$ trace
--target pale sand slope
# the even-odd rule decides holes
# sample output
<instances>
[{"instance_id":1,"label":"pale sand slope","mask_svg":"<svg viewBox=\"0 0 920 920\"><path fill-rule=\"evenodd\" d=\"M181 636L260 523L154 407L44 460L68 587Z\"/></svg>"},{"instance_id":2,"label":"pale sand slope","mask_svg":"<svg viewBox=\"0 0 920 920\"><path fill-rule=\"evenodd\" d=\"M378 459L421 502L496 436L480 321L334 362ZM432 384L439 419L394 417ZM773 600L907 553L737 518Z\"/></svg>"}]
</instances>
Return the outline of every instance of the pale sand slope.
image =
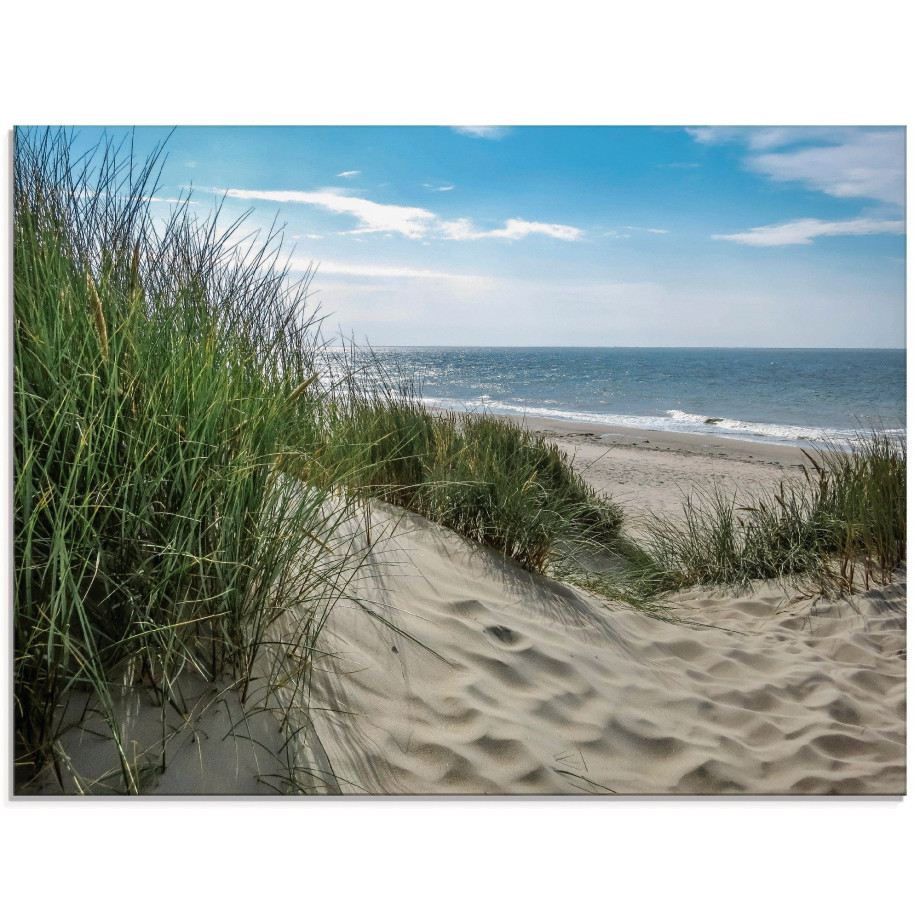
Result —
<instances>
[{"instance_id":1,"label":"pale sand slope","mask_svg":"<svg viewBox=\"0 0 920 920\"><path fill-rule=\"evenodd\" d=\"M720 629L665 623L518 569L502 558L414 515L403 515L391 538L374 551L375 568L357 589L402 628L438 654L439 658L345 604L335 612L323 637L334 654L315 676L312 706L325 757L314 766L319 777L333 771L338 781L316 787L376 793L569 793L577 791L631 793L904 793L905 780L905 580L845 603L790 602L778 589L765 584L754 596L722 597L701 590L682 595L674 612ZM381 529L392 529L392 510L375 516Z\"/></svg>"},{"instance_id":2,"label":"pale sand slope","mask_svg":"<svg viewBox=\"0 0 920 920\"><path fill-rule=\"evenodd\" d=\"M152 692L128 680L113 695L126 756L133 767L134 792L167 795L261 795L292 791L296 774L286 734L281 732L275 698L267 697L261 682L253 687L244 705L239 686L227 680L217 686L186 673L172 687L177 706L161 708ZM51 767L45 767L37 776L16 784L17 795L55 795L63 793L101 795L126 792L126 783L108 727L99 710L83 693L73 694L64 719L69 726L60 739L60 783ZM166 771L160 770L165 759Z\"/></svg>"}]
</instances>

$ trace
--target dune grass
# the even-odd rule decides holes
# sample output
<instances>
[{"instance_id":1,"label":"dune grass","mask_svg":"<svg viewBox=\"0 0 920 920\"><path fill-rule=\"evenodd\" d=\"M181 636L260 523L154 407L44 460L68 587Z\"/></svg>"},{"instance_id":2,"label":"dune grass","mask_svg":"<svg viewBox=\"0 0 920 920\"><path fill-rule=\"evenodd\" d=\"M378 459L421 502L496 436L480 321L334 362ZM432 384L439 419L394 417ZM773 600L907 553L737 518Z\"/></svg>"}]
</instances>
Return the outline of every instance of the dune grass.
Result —
<instances>
[{"instance_id":1,"label":"dune grass","mask_svg":"<svg viewBox=\"0 0 920 920\"><path fill-rule=\"evenodd\" d=\"M794 584L827 594L847 594L889 582L893 572L906 560L907 472L906 440L870 431L843 447L829 445L817 450L803 451L802 477L784 481L777 490L731 496L719 490L686 499L683 517L677 520L656 519L649 526L646 544L649 558L644 577L655 590L672 590L698 584L747 586L756 579L790 579Z\"/></svg>"},{"instance_id":2,"label":"dune grass","mask_svg":"<svg viewBox=\"0 0 920 920\"><path fill-rule=\"evenodd\" d=\"M154 225L149 208L160 151L141 167L109 142L81 161L74 159L67 134L18 130L15 139L14 237L15 611L15 731L17 765L33 769L49 762L61 770L58 741L69 694L88 692L107 720L121 763L125 791L137 791L137 772L120 735L112 694L132 672L166 705L173 705L173 684L188 669L213 679L229 674L239 680L244 700L256 655L279 612L304 603L303 646L311 648L328 602L339 590L350 559L327 548L344 510L321 482L279 475L284 468L306 469L305 456L319 438L321 396L312 392L316 330L306 307L306 287L288 282L272 238L261 247L232 248L216 217L200 223L181 205L163 228Z\"/></svg>"},{"instance_id":3,"label":"dune grass","mask_svg":"<svg viewBox=\"0 0 920 920\"><path fill-rule=\"evenodd\" d=\"M353 385L330 402L329 441L323 458L337 483L346 485L358 495L381 499L424 516L480 544L499 551L527 571L545 573L567 545L608 543L618 537L623 515L621 508L601 499L574 470L572 463L555 445L506 417L487 414L434 413L418 400L409 386L391 384L373 360L360 388Z\"/></svg>"}]
</instances>

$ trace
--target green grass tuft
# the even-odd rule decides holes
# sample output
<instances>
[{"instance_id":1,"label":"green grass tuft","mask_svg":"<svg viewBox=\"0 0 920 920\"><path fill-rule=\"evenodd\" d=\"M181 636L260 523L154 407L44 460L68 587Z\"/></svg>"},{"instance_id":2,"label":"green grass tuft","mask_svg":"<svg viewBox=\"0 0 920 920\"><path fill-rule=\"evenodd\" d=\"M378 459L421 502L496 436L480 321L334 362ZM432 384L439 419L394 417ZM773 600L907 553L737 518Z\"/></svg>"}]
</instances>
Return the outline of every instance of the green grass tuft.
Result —
<instances>
[{"instance_id":1,"label":"green grass tuft","mask_svg":"<svg viewBox=\"0 0 920 920\"><path fill-rule=\"evenodd\" d=\"M245 695L257 652L279 612L303 602L305 647L322 623L323 612L349 562L323 549L343 512L322 483L278 475L286 467L303 468L320 435L321 404L307 385L315 373L316 329L306 308L306 286L288 283L271 240L263 248L233 249L214 219L199 223L180 205L165 228L155 227L148 210L155 183L158 154L139 169L111 143L103 144L87 159L75 160L66 133L18 130L15 139L14 223L15 393L15 732L18 764L37 768L50 760L60 770L56 751L67 699L75 691L91 692L105 713L121 760L125 791L138 790L137 768L125 751L111 696L132 672L167 706L178 674L189 669L209 677L236 676Z\"/></svg>"},{"instance_id":2,"label":"green grass tuft","mask_svg":"<svg viewBox=\"0 0 920 920\"><path fill-rule=\"evenodd\" d=\"M889 582L894 571L906 560L906 441L872 431L845 446L803 452L802 478L785 480L777 490L736 496L717 490L686 501L682 520L653 520L646 541L652 563L650 578L664 591L700 584L747 586L756 579L790 579L799 585L828 594L845 594Z\"/></svg>"},{"instance_id":3,"label":"green grass tuft","mask_svg":"<svg viewBox=\"0 0 920 920\"><path fill-rule=\"evenodd\" d=\"M557 446L506 417L484 414L433 413L405 387L392 387L383 378L371 376L372 384L355 387L336 401L323 460L332 478L360 495L377 498L407 508L503 554L528 571L545 573L564 552L567 545L611 542L618 536L623 516L620 508L601 499L581 478Z\"/></svg>"}]
</instances>

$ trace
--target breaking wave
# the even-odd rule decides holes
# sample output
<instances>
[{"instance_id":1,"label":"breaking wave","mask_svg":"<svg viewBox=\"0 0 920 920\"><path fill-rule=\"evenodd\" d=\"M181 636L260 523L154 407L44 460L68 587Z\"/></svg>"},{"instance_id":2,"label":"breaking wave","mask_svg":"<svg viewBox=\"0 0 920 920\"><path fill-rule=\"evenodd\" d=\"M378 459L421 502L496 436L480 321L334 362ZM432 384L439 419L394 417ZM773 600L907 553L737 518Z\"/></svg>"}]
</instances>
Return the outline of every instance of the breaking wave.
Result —
<instances>
[{"instance_id":1,"label":"breaking wave","mask_svg":"<svg viewBox=\"0 0 920 920\"><path fill-rule=\"evenodd\" d=\"M631 415L599 413L552 408L544 405L526 405L495 400L486 393L474 400L462 400L442 398L423 398L422 402L428 405L454 411L487 411L511 415L540 417L557 420L703 435L714 435L744 440L788 444L845 442L859 436L865 429L826 429L741 420L726 417L697 415L674 409L666 410L665 415ZM903 435L904 428L890 428L883 431L894 436Z\"/></svg>"}]
</instances>

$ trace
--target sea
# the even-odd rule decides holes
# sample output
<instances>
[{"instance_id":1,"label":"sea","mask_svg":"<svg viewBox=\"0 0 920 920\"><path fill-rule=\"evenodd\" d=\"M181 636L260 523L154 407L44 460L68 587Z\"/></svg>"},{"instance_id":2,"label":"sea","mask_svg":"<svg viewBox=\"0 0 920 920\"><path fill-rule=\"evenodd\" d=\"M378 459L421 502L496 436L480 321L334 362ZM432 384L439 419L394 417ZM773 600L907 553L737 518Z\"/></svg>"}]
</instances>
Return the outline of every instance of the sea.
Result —
<instances>
[{"instance_id":1,"label":"sea","mask_svg":"<svg viewBox=\"0 0 920 920\"><path fill-rule=\"evenodd\" d=\"M852 349L658 348L623 348L389 347L373 349L391 380L408 381L426 404L450 409L527 416L782 443L843 441L873 428L899 436L906 432L906 350Z\"/></svg>"}]
</instances>

